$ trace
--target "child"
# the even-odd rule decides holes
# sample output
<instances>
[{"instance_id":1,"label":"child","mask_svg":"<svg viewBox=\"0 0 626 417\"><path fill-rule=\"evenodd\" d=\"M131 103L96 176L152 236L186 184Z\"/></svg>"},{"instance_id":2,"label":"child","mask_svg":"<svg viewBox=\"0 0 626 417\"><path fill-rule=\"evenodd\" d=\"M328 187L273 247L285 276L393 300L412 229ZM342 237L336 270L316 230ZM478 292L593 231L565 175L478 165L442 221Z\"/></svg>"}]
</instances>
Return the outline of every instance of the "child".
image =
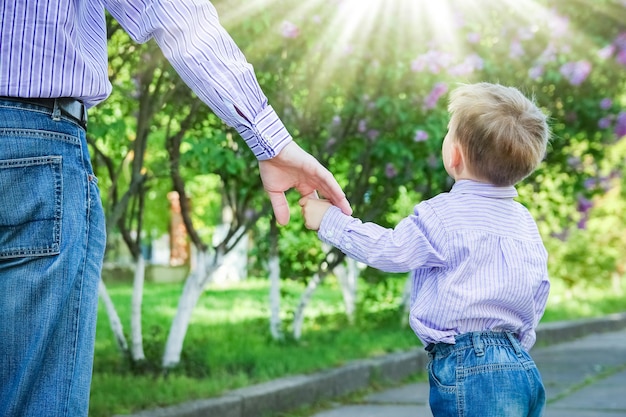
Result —
<instances>
[{"instance_id":1,"label":"child","mask_svg":"<svg viewBox=\"0 0 626 417\"><path fill-rule=\"evenodd\" d=\"M348 216L326 201L310 198L300 199L307 229L317 230L321 240L335 246L351 257L372 267L389 272L411 272L413 282L410 316L411 327L429 352L430 405L434 416L519 417L541 416L545 401L545 392L540 375L528 351L536 341L535 329L544 311L549 289L546 251L535 223L527 209L513 200L517 195L514 185L534 171L544 156L550 134L545 115L517 89L488 83L460 86L451 93L449 107L451 118L442 148L444 168L455 181L451 191L415 205L413 214L405 218L392 230Z\"/></svg>"}]
</instances>

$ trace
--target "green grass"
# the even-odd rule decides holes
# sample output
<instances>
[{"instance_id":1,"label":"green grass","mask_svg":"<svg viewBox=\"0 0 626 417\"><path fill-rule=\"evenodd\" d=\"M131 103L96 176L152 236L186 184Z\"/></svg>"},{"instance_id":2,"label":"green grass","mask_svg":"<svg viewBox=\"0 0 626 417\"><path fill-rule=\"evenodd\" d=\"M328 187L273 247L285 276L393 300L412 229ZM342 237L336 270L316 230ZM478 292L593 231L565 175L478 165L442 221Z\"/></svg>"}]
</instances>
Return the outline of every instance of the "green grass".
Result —
<instances>
[{"instance_id":1,"label":"green grass","mask_svg":"<svg viewBox=\"0 0 626 417\"><path fill-rule=\"evenodd\" d=\"M90 408L90 415L96 417L130 413L138 410L220 395L225 391L293 374L310 373L344 364L349 361L413 348L421 345L409 327L402 325L403 312L397 309L405 279L393 279L389 285L374 287L361 282L359 313L354 324L350 325L344 316L340 290L331 279L318 289L308 309L302 339L296 342L289 335L294 308L303 290L303 285L290 281L283 282L282 306L286 337L284 341L274 341L269 337L267 281L253 280L227 287L210 287L202 296L194 312L185 342L181 366L165 376L157 370L164 344L182 287L182 284L146 284L143 311L144 347L148 361L139 368L133 368L119 352L113 338L105 311L101 306L99 313ZM626 310L626 294L587 288L576 291L569 291L555 282L544 321L562 320L602 315ZM107 287L123 322L125 332L129 331L131 284L115 283Z\"/></svg>"}]
</instances>

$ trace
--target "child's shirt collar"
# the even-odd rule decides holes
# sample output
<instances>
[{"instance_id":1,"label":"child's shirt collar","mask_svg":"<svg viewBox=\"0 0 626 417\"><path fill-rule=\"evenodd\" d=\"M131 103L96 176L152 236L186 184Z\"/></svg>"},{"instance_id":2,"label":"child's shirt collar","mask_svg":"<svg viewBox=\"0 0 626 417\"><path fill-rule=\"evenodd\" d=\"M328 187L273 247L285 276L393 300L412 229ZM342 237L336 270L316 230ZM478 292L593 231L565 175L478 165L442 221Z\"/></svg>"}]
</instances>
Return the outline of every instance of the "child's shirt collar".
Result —
<instances>
[{"instance_id":1,"label":"child's shirt collar","mask_svg":"<svg viewBox=\"0 0 626 417\"><path fill-rule=\"evenodd\" d=\"M508 199L517 197L518 194L514 186L496 186L492 184L479 182L471 180L460 180L455 183L449 193L473 194L484 197L502 199Z\"/></svg>"}]
</instances>

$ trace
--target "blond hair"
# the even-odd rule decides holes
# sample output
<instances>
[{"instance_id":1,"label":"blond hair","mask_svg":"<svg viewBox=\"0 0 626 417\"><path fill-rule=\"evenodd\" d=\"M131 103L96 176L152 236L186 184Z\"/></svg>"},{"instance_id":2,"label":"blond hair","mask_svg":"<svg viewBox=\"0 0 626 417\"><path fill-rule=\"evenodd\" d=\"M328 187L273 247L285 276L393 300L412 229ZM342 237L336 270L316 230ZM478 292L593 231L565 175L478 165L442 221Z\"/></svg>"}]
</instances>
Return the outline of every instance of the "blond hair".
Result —
<instances>
[{"instance_id":1,"label":"blond hair","mask_svg":"<svg viewBox=\"0 0 626 417\"><path fill-rule=\"evenodd\" d=\"M534 103L515 88L489 83L478 83L461 86L451 92L448 110L451 115L451 128L455 129L453 133L454 140L458 143L464 154L468 168L477 177L488 181L498 186L506 186L513 185L531 174L539 164L545 155L547 145L550 135L546 116Z\"/></svg>"}]
</instances>

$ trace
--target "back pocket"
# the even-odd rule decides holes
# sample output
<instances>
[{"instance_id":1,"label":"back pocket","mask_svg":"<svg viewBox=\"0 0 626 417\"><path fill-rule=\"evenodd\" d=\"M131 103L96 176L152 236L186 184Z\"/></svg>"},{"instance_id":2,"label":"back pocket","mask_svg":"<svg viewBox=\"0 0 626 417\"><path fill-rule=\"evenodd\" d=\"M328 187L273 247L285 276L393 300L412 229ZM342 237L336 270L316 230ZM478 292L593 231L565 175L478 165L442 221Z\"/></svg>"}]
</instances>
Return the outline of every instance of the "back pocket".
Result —
<instances>
[{"instance_id":1,"label":"back pocket","mask_svg":"<svg viewBox=\"0 0 626 417\"><path fill-rule=\"evenodd\" d=\"M62 210L62 156L44 156L39 157L5 160L0 160L0 258L11 258L33 256L44 256L58 254L60 249L60 245Z\"/></svg>"}]
</instances>

